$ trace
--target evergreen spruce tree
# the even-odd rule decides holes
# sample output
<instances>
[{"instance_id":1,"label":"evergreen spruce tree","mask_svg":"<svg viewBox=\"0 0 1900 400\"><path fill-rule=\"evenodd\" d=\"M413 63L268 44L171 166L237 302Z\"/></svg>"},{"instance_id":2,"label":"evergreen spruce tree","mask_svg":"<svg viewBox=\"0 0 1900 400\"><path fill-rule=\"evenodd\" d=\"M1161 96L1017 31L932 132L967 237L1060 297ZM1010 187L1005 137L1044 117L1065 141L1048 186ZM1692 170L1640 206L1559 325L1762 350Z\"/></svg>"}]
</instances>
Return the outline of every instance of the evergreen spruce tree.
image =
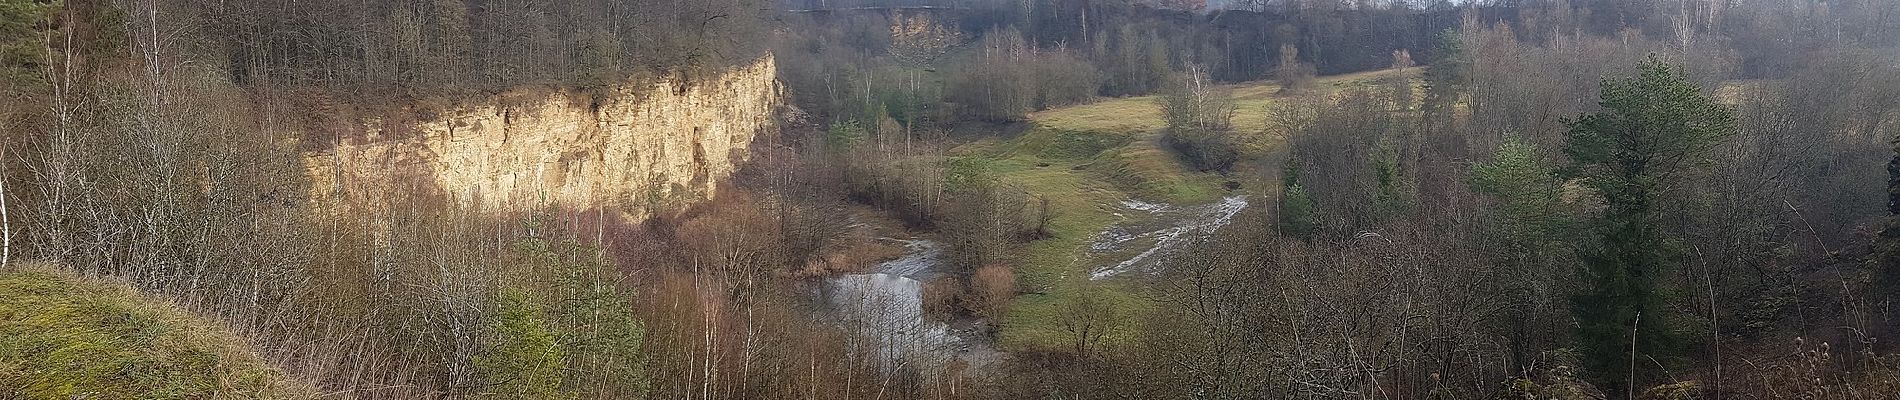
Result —
<instances>
[{"instance_id":1,"label":"evergreen spruce tree","mask_svg":"<svg viewBox=\"0 0 1900 400\"><path fill-rule=\"evenodd\" d=\"M1572 158L1574 175L1600 195L1606 207L1594 221L1595 242L1582 253L1588 287L1572 301L1578 323L1577 341L1588 366L1611 391L1651 375L1659 363L1668 363L1684 346L1666 304L1666 291L1661 285L1668 273L1684 260L1681 245L1661 229L1659 207L1675 176L1698 165L1703 153L1734 133L1736 126L1732 110L1716 102L1688 80L1680 69L1653 56L1641 63L1636 77L1603 82L1600 103L1606 111L1566 122L1569 128L1565 153Z\"/></svg>"}]
</instances>

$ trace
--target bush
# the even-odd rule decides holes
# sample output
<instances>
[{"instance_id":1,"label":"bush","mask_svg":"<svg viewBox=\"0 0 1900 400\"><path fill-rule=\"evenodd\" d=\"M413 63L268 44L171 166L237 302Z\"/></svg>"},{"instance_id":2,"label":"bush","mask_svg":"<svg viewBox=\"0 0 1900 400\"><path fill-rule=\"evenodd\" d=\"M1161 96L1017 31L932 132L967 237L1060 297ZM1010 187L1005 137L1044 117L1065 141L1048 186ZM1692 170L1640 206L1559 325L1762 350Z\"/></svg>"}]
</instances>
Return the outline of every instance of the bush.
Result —
<instances>
[{"instance_id":1,"label":"bush","mask_svg":"<svg viewBox=\"0 0 1900 400\"><path fill-rule=\"evenodd\" d=\"M1389 100L1384 92L1361 88L1344 91L1314 114L1313 120L1287 138L1289 171L1298 171L1287 175L1287 187L1297 183L1325 214L1330 225L1325 227L1331 233L1348 233L1389 221L1410 209L1414 196L1416 174L1406 157L1409 137L1407 122L1388 110Z\"/></svg>"},{"instance_id":2,"label":"bush","mask_svg":"<svg viewBox=\"0 0 1900 400\"><path fill-rule=\"evenodd\" d=\"M1236 109L1231 90L1217 86L1198 66L1189 65L1189 69L1175 78L1160 99L1163 117L1167 124L1162 139L1164 143L1178 152L1189 163L1202 170L1227 170L1239 159L1239 153L1231 136L1232 119Z\"/></svg>"},{"instance_id":3,"label":"bush","mask_svg":"<svg viewBox=\"0 0 1900 400\"><path fill-rule=\"evenodd\" d=\"M1040 51L1030 68L1036 73L1037 93L1036 109L1040 110L1081 103L1090 100L1099 92L1101 83L1101 72L1085 60L1066 50Z\"/></svg>"},{"instance_id":4,"label":"bush","mask_svg":"<svg viewBox=\"0 0 1900 400\"><path fill-rule=\"evenodd\" d=\"M1011 259L1017 243L1032 235L1026 219L1029 197L1021 189L996 182L993 177L983 177L953 185L954 199L943 221L941 233L949 245L948 261L960 271L971 271L979 267L1003 260Z\"/></svg>"},{"instance_id":5,"label":"bush","mask_svg":"<svg viewBox=\"0 0 1900 400\"><path fill-rule=\"evenodd\" d=\"M645 335L645 328L629 300L636 297L632 291L623 289L620 271L611 263L597 257L598 250L571 239L557 240L534 237L518 241L515 246L517 265L528 266L530 270L549 271L557 274L549 305L547 325L556 337L560 351L568 355L563 361L566 376L562 382L568 391L590 397L637 397L645 392L647 380L644 368L645 356L640 351Z\"/></svg>"},{"instance_id":6,"label":"bush","mask_svg":"<svg viewBox=\"0 0 1900 400\"><path fill-rule=\"evenodd\" d=\"M485 386L481 392L482 397L520 399L558 399L568 397L561 391L563 353L556 341L556 336L543 320L542 311L521 290L505 289L498 300L498 309L489 328L493 341L484 352L474 360Z\"/></svg>"},{"instance_id":7,"label":"bush","mask_svg":"<svg viewBox=\"0 0 1900 400\"><path fill-rule=\"evenodd\" d=\"M1162 138L1164 143L1180 154L1184 161L1203 171L1226 171L1239 161L1240 153L1230 131L1178 130L1168 130Z\"/></svg>"},{"instance_id":8,"label":"bush","mask_svg":"<svg viewBox=\"0 0 1900 400\"><path fill-rule=\"evenodd\" d=\"M1016 291L1015 276L1012 267L1002 264L991 264L977 269L970 278L970 289L965 298L965 306L975 315L993 320L1001 319Z\"/></svg>"},{"instance_id":9,"label":"bush","mask_svg":"<svg viewBox=\"0 0 1900 400\"><path fill-rule=\"evenodd\" d=\"M1310 91L1314 89L1317 74L1315 66L1311 64L1300 62L1298 58L1298 48L1290 44L1286 44L1281 46L1279 66L1274 70L1274 78L1281 86L1281 91L1289 93Z\"/></svg>"},{"instance_id":10,"label":"bush","mask_svg":"<svg viewBox=\"0 0 1900 400\"><path fill-rule=\"evenodd\" d=\"M1316 203L1304 189L1298 184L1293 184L1286 187L1280 201L1279 220L1280 230L1284 234L1303 239L1310 239L1319 231L1320 223Z\"/></svg>"}]
</instances>

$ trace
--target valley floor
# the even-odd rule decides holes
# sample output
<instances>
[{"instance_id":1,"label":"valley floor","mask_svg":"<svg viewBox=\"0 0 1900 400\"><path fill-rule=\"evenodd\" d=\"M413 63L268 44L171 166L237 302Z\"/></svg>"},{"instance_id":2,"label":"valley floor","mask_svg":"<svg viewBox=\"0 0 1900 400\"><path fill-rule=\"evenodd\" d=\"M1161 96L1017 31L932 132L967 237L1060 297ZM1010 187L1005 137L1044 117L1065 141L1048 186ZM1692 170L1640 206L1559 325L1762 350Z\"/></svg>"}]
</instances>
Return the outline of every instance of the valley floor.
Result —
<instances>
[{"instance_id":1,"label":"valley floor","mask_svg":"<svg viewBox=\"0 0 1900 400\"><path fill-rule=\"evenodd\" d=\"M1274 111L1289 101L1319 101L1344 88L1371 85L1382 79L1415 77L1419 69L1396 69L1323 77L1316 94L1284 95L1279 84L1268 81L1231 85L1236 102L1235 131L1240 133L1248 166L1226 174L1194 170L1163 144L1159 137L1164 126L1156 96L1116 98L1030 114L1029 129L1014 138L980 140L960 146L952 151L961 161L983 166L998 176L1003 183L1019 187L1035 198L1047 199L1055 217L1050 221L1049 237L1032 242L1016 269L1021 292L1001 323L1000 346L1008 351L1057 349L1070 344L1062 324L1065 306L1086 297L1093 302L1110 304L1132 315L1151 305L1128 289L1135 282L1125 279L1095 279L1096 272L1139 256L1144 247L1105 252L1091 248L1112 229L1134 226L1181 224L1157 219L1196 218L1199 214L1155 213L1144 210L1142 204L1180 208L1215 207L1221 202L1239 200L1239 206L1269 204L1278 192L1278 182L1268 171L1277 170L1285 130L1272 121Z\"/></svg>"}]
</instances>

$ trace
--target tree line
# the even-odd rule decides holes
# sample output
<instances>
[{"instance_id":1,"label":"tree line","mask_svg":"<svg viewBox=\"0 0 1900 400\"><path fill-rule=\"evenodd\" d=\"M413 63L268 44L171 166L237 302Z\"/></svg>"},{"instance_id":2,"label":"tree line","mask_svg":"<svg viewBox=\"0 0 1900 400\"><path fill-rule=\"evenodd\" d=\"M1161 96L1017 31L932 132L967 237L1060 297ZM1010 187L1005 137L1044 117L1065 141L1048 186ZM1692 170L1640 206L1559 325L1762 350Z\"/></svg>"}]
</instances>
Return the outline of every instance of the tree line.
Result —
<instances>
[{"instance_id":1,"label":"tree line","mask_svg":"<svg viewBox=\"0 0 1900 400\"><path fill-rule=\"evenodd\" d=\"M651 76L680 70L711 69L747 62L760 55L761 22L766 18L763 2L747 0L683 1L586 1L430 0L389 2L310 1L215 2L209 1L154 2L153 9L165 15L181 52L219 61L237 84L257 87L312 86L337 90L354 97L371 97L396 89L403 94L428 95L491 91L533 84L586 86L625 82L636 76Z\"/></svg>"}]
</instances>

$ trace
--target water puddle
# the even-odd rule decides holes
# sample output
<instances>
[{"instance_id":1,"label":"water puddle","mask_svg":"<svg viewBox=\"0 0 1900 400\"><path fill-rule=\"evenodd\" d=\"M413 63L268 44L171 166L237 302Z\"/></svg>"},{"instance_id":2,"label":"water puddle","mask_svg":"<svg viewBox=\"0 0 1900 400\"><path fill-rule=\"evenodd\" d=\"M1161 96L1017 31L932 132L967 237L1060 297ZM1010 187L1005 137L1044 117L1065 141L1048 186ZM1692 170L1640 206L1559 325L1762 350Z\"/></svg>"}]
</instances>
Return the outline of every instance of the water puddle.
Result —
<instances>
[{"instance_id":1,"label":"water puddle","mask_svg":"<svg viewBox=\"0 0 1900 400\"><path fill-rule=\"evenodd\" d=\"M1232 221L1233 217L1250 205L1245 195L1235 195L1207 205L1183 207L1129 200L1122 201L1123 207L1138 215L1125 217L1127 221L1111 226L1090 243L1090 251L1098 259L1110 262L1091 271L1090 278L1098 280L1136 271L1151 271L1155 265L1185 247L1195 239L1210 235Z\"/></svg>"},{"instance_id":2,"label":"water puddle","mask_svg":"<svg viewBox=\"0 0 1900 400\"><path fill-rule=\"evenodd\" d=\"M874 343L885 371L913 368L936 371L959 357L972 364L987 363L994 350L972 329L953 329L950 324L928 320L923 313L923 282L942 274L937 269L941 264L943 250L940 244L926 240L905 240L908 252L905 256L877 265L871 273L843 275L827 279L824 297L845 326Z\"/></svg>"}]
</instances>

